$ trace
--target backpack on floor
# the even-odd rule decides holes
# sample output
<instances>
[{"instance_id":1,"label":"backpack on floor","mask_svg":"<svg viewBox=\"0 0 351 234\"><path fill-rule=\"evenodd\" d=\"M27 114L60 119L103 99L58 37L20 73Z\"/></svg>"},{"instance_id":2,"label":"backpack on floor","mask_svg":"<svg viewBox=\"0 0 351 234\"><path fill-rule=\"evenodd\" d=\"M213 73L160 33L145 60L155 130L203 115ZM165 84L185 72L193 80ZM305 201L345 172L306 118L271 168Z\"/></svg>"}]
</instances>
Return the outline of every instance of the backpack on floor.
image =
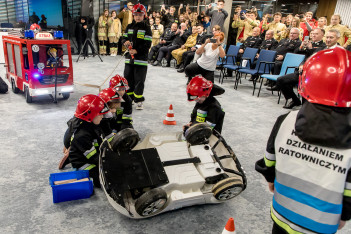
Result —
<instances>
[{"instance_id":1,"label":"backpack on floor","mask_svg":"<svg viewBox=\"0 0 351 234\"><path fill-rule=\"evenodd\" d=\"M0 77L0 93L3 94L8 92L8 86L6 82Z\"/></svg>"}]
</instances>

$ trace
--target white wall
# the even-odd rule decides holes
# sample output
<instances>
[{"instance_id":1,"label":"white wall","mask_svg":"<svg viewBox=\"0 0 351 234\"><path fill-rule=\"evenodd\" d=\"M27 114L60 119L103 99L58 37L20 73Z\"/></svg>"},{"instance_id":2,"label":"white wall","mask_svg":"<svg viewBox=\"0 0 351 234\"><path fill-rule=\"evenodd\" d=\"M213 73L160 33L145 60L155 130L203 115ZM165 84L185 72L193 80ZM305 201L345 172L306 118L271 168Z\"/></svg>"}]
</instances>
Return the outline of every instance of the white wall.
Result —
<instances>
[{"instance_id":1,"label":"white wall","mask_svg":"<svg viewBox=\"0 0 351 234\"><path fill-rule=\"evenodd\" d=\"M341 14L342 24L348 25L350 28L351 26L351 10L350 12L351 6L351 1L349 0L338 0L336 6L334 13L335 14Z\"/></svg>"}]
</instances>

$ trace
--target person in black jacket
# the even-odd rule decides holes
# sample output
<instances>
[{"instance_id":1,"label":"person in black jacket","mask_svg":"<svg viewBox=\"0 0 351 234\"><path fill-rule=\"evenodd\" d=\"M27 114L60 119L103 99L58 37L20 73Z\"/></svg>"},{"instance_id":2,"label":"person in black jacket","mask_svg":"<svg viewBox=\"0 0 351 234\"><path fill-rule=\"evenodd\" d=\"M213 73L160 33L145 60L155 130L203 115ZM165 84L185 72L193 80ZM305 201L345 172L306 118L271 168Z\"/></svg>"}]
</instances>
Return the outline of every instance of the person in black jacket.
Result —
<instances>
[{"instance_id":1,"label":"person in black jacket","mask_svg":"<svg viewBox=\"0 0 351 234\"><path fill-rule=\"evenodd\" d=\"M177 72L184 72L185 69L187 65L189 65L194 58L197 48L204 44L207 38L211 37L211 36L205 33L203 24L199 24L198 26L197 24L197 29L198 35L196 40L196 44L195 46L190 49L192 50L183 53L182 57L183 63L179 69L178 68Z\"/></svg>"},{"instance_id":2,"label":"person in black jacket","mask_svg":"<svg viewBox=\"0 0 351 234\"><path fill-rule=\"evenodd\" d=\"M212 82L200 76L195 76L189 83L187 87L188 101L196 101L196 104L191 114L191 119L188 124L183 126L184 131L189 127L197 123L207 123L211 128L216 130L221 134L225 112L222 109L220 104L214 96L224 94L225 90L218 86L213 84Z\"/></svg>"},{"instance_id":3,"label":"person in black jacket","mask_svg":"<svg viewBox=\"0 0 351 234\"><path fill-rule=\"evenodd\" d=\"M88 94L79 99L75 113L68 130L65 134L64 141L65 148L64 149L64 156L60 162L59 169L62 169L67 163L67 159L72 165L72 167L78 170L89 170L89 176L93 178L94 185L100 188L98 166L99 146L102 142L102 139L105 137L102 130L99 126L104 114L108 113L109 109L106 103L99 96Z\"/></svg>"},{"instance_id":4,"label":"person in black jacket","mask_svg":"<svg viewBox=\"0 0 351 234\"><path fill-rule=\"evenodd\" d=\"M181 28L176 31L175 35L176 35L174 39L170 45L166 46L160 48L159 53L157 57L157 60L152 64L155 66L161 66L161 61L165 56L167 60L167 64L166 67L170 67L170 62L172 58L172 51L181 47L185 42L187 38L190 34L189 35L189 30L187 30L186 25L187 24L183 23L181 24Z\"/></svg>"},{"instance_id":5,"label":"person in black jacket","mask_svg":"<svg viewBox=\"0 0 351 234\"><path fill-rule=\"evenodd\" d=\"M87 18L85 17L80 17L79 21L76 23L75 34L76 39L78 47L78 54L80 53L83 45L87 37ZM86 51L85 52L85 47L84 50L84 55Z\"/></svg>"},{"instance_id":6,"label":"person in black jacket","mask_svg":"<svg viewBox=\"0 0 351 234\"><path fill-rule=\"evenodd\" d=\"M166 29L160 38L160 43L155 46L152 47L149 53L148 58L150 64L151 62L151 64L155 62L155 58L154 58L157 54L160 48L164 46L167 46L172 43L176 35L175 33L176 33L178 25L175 23L173 23L171 27Z\"/></svg>"},{"instance_id":7,"label":"person in black jacket","mask_svg":"<svg viewBox=\"0 0 351 234\"><path fill-rule=\"evenodd\" d=\"M145 99L143 95L144 89L144 83L146 78L148 61L147 63L148 54L152 41L152 32L150 26L147 25L144 19L146 13L146 9L143 5L139 3L133 6L133 15L134 19L132 23L128 25L124 34L123 35L122 43L130 50L126 57L125 64L124 76L128 81L130 89L128 93L137 105L136 108L138 110L143 110L143 103Z\"/></svg>"}]
</instances>

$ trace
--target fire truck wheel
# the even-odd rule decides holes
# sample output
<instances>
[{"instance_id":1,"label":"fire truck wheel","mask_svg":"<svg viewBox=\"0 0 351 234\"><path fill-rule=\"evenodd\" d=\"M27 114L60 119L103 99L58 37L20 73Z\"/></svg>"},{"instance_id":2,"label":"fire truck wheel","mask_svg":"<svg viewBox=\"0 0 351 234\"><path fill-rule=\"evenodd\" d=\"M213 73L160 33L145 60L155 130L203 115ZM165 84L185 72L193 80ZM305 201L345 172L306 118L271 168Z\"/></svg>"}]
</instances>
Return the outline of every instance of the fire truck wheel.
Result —
<instances>
[{"instance_id":1,"label":"fire truck wheel","mask_svg":"<svg viewBox=\"0 0 351 234\"><path fill-rule=\"evenodd\" d=\"M147 217L155 214L158 213L164 209L167 202L167 194L163 189L159 188L155 188L146 192L137 199L135 203L135 208L138 214L144 217Z\"/></svg>"},{"instance_id":2,"label":"fire truck wheel","mask_svg":"<svg viewBox=\"0 0 351 234\"><path fill-rule=\"evenodd\" d=\"M63 99L66 99L64 100L69 99L70 95L70 93L62 93Z\"/></svg>"},{"instance_id":3,"label":"fire truck wheel","mask_svg":"<svg viewBox=\"0 0 351 234\"><path fill-rule=\"evenodd\" d=\"M28 87L25 87L24 94L25 94L26 102L28 103L32 103L32 95L31 97L29 91Z\"/></svg>"},{"instance_id":4,"label":"fire truck wheel","mask_svg":"<svg viewBox=\"0 0 351 234\"><path fill-rule=\"evenodd\" d=\"M18 94L20 90L18 89L20 88L17 88L14 80L12 78L11 80L11 85L13 93L17 94L17 92Z\"/></svg>"},{"instance_id":5,"label":"fire truck wheel","mask_svg":"<svg viewBox=\"0 0 351 234\"><path fill-rule=\"evenodd\" d=\"M214 195L215 198L220 201L225 201L231 199L240 194L243 190L243 184L241 180L237 178L229 177L218 182L213 186L212 191Z\"/></svg>"}]
</instances>

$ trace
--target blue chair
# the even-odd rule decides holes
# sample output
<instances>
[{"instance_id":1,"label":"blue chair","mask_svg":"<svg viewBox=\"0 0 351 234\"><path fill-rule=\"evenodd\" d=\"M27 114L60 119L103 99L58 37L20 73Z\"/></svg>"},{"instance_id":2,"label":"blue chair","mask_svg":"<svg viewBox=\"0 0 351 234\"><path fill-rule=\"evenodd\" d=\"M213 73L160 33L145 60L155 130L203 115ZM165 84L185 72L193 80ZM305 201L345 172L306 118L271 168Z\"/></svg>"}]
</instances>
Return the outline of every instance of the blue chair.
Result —
<instances>
[{"instance_id":1,"label":"blue chair","mask_svg":"<svg viewBox=\"0 0 351 234\"><path fill-rule=\"evenodd\" d=\"M253 64L254 59L257 53L258 49L254 48L246 48L242 56L240 63L240 65L232 64L233 65L226 64L228 65L224 65L224 68L228 70L232 70L235 71L236 74L236 79L238 79L237 76L240 74L236 71L243 68L251 69L250 68L251 64ZM243 60L248 60L248 61L245 67L242 67L242 61L245 61ZM224 76L225 78L225 74L223 72ZM223 80L222 81L223 83Z\"/></svg>"},{"instance_id":2,"label":"blue chair","mask_svg":"<svg viewBox=\"0 0 351 234\"><path fill-rule=\"evenodd\" d=\"M272 81L277 81L278 77L284 76L284 75L293 73L295 70L301 63L304 60L305 56L306 55L297 54L287 53L284 59L281 70L279 75L273 75L265 74L261 76L261 82L258 94L257 98L258 97L259 97L263 81L263 78L265 78ZM278 103L279 105L280 97L280 92L278 93L279 95ZM273 95L273 90L272 93Z\"/></svg>"},{"instance_id":3,"label":"blue chair","mask_svg":"<svg viewBox=\"0 0 351 234\"><path fill-rule=\"evenodd\" d=\"M240 47L243 43L238 42L237 41L236 46L239 46Z\"/></svg>"},{"instance_id":4,"label":"blue chair","mask_svg":"<svg viewBox=\"0 0 351 234\"><path fill-rule=\"evenodd\" d=\"M239 46L231 45L230 44L228 51L227 50L227 55L223 58L219 58L219 62L218 60L216 66L220 71L220 74L219 83L221 83L221 78L223 84L224 72L224 67L222 66L229 64L234 64L236 61L236 57L238 53L240 48Z\"/></svg>"},{"instance_id":5,"label":"blue chair","mask_svg":"<svg viewBox=\"0 0 351 234\"><path fill-rule=\"evenodd\" d=\"M266 50L261 50L258 60L256 61L256 65L254 69L250 69L246 68L240 69L237 71L240 73L250 74L251 76L256 75L259 77L263 74L270 74L271 66L272 68L271 64L275 59L276 55L276 51ZM240 78L240 76L238 76L235 83L234 88L235 89L237 89ZM256 83L258 79L254 79L253 82L254 87L253 88L253 92L253 96L255 91L256 85Z\"/></svg>"}]
</instances>

